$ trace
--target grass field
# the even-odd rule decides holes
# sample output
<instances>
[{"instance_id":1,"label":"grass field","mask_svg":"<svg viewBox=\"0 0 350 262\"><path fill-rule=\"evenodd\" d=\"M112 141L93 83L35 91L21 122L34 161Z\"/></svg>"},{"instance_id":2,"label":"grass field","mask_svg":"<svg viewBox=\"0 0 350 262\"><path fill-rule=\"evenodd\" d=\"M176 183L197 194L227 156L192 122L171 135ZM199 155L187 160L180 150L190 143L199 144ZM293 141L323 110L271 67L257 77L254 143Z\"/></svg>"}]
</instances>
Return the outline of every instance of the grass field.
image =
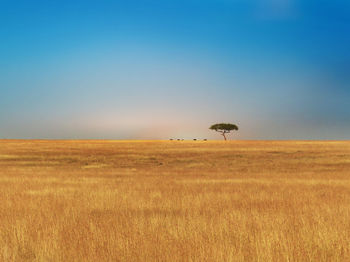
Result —
<instances>
[{"instance_id":1,"label":"grass field","mask_svg":"<svg viewBox=\"0 0 350 262\"><path fill-rule=\"evenodd\" d=\"M222 142L206 141L38 141L0 140L0 261L263 261L350 261L350 142L260 141L238 141Z\"/></svg>"}]
</instances>

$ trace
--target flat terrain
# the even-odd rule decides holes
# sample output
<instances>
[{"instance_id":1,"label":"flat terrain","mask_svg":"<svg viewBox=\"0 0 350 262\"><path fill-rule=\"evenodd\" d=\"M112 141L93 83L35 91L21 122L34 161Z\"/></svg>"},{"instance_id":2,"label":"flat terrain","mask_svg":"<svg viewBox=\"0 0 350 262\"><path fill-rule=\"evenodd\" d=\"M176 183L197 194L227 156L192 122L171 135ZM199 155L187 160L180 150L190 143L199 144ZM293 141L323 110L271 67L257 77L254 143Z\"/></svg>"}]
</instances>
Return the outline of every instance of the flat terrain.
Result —
<instances>
[{"instance_id":1,"label":"flat terrain","mask_svg":"<svg viewBox=\"0 0 350 262\"><path fill-rule=\"evenodd\" d=\"M227 142L201 141L40 141L0 140L0 261L263 261L350 261L350 142L262 141L231 141Z\"/></svg>"}]
</instances>

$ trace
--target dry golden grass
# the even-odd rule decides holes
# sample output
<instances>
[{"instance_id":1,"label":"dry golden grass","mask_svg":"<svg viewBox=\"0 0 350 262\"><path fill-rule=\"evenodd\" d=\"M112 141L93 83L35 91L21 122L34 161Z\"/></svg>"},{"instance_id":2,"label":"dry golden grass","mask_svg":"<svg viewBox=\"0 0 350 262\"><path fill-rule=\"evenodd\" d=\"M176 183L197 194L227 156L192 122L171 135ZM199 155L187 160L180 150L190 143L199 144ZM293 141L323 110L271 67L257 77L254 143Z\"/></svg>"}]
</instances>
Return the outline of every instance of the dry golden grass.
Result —
<instances>
[{"instance_id":1,"label":"dry golden grass","mask_svg":"<svg viewBox=\"0 0 350 262\"><path fill-rule=\"evenodd\" d=\"M37 141L1 140L0 148L0 261L264 261L350 261L350 142L258 141L205 142L167 141Z\"/></svg>"}]
</instances>

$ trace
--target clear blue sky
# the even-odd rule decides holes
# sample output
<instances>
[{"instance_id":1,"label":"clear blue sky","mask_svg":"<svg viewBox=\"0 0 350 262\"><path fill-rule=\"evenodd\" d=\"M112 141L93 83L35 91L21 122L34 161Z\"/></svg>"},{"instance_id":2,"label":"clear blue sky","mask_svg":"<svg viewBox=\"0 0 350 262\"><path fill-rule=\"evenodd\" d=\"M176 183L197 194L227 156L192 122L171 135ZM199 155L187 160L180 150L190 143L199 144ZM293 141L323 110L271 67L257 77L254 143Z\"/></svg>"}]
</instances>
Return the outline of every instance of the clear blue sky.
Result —
<instances>
[{"instance_id":1,"label":"clear blue sky","mask_svg":"<svg viewBox=\"0 0 350 262\"><path fill-rule=\"evenodd\" d=\"M350 0L180 0L76 1L72 0L32 1L0 0L0 138L63 138L166 139L171 137L196 138L221 138L207 127L216 122L231 122L239 125L240 131L232 137L243 139L350 139Z\"/></svg>"}]
</instances>

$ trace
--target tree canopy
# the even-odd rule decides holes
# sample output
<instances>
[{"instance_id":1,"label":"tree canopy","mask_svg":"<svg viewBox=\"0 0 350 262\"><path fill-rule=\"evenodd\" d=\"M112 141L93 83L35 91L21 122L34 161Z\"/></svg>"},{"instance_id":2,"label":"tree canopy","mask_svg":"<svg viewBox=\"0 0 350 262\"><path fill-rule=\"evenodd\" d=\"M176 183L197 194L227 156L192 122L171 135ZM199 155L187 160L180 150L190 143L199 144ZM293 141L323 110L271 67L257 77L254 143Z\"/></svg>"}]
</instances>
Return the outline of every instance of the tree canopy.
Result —
<instances>
[{"instance_id":1,"label":"tree canopy","mask_svg":"<svg viewBox=\"0 0 350 262\"><path fill-rule=\"evenodd\" d=\"M212 125L209 129L214 130L222 134L225 140L227 140L225 134L230 133L232 131L238 130L238 126L234 124L228 123L220 123Z\"/></svg>"}]
</instances>

